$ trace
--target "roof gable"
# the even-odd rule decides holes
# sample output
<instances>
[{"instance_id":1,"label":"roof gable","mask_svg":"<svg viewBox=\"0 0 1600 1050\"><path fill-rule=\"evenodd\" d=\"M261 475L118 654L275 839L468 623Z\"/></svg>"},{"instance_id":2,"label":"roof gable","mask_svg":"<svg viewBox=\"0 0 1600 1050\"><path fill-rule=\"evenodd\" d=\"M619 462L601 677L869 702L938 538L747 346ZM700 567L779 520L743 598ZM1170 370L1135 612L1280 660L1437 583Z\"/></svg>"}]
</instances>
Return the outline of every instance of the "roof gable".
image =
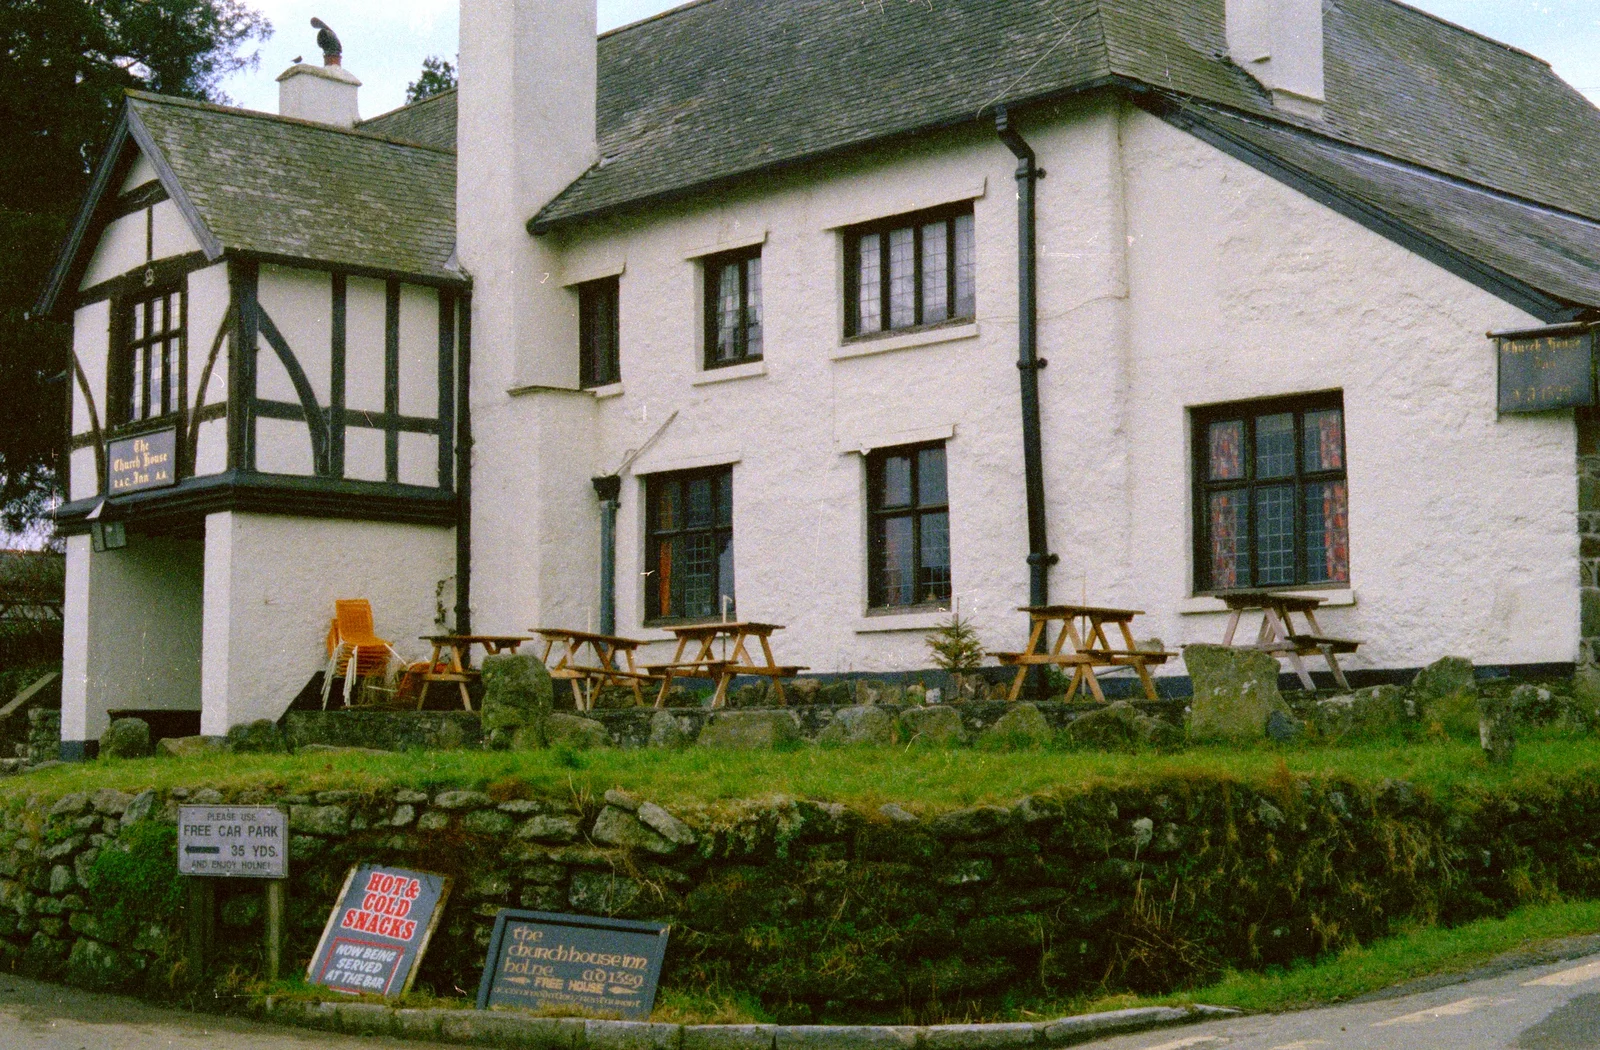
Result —
<instances>
[{"instance_id":1,"label":"roof gable","mask_svg":"<svg viewBox=\"0 0 1600 1050\"><path fill-rule=\"evenodd\" d=\"M126 107L35 312L54 311L74 275L81 273L135 149L152 161L162 185L211 260L231 252L455 283L466 280L453 263L455 235L455 153L362 131L132 91Z\"/></svg>"}]
</instances>

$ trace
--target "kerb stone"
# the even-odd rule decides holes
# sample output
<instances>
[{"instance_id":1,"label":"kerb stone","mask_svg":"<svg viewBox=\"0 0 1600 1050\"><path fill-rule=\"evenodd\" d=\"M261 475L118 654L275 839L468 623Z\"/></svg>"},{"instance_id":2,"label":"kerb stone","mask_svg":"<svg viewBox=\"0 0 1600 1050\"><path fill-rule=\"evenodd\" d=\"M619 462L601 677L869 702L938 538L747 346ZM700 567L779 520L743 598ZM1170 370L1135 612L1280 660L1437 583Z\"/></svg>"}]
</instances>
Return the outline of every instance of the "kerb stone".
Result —
<instances>
[{"instance_id":1,"label":"kerb stone","mask_svg":"<svg viewBox=\"0 0 1600 1050\"><path fill-rule=\"evenodd\" d=\"M992 1050L1033 1045L1038 1037L1040 1026L1032 1023L1005 1023L1001 1024L965 1024L928 1026L925 1030L925 1046L930 1050Z\"/></svg>"},{"instance_id":2,"label":"kerb stone","mask_svg":"<svg viewBox=\"0 0 1600 1050\"><path fill-rule=\"evenodd\" d=\"M920 1030L914 1027L884 1026L860 1026L796 1025L777 1027L775 1034L775 1050L910 1050L917 1045Z\"/></svg>"},{"instance_id":3,"label":"kerb stone","mask_svg":"<svg viewBox=\"0 0 1600 1050\"><path fill-rule=\"evenodd\" d=\"M775 1043L775 1025L712 1025L708 1026L684 1026L681 1050L773 1050Z\"/></svg>"}]
</instances>

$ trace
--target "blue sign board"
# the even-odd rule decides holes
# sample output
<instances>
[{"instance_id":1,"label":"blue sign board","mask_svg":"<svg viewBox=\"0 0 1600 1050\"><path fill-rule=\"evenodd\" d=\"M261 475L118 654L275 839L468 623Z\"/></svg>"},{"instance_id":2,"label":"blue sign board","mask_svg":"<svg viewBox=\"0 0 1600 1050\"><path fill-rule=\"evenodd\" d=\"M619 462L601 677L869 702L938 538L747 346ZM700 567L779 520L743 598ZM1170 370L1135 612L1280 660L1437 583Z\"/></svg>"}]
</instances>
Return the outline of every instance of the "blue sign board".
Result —
<instances>
[{"instance_id":1,"label":"blue sign board","mask_svg":"<svg viewBox=\"0 0 1600 1050\"><path fill-rule=\"evenodd\" d=\"M1590 329L1554 329L1544 332L1519 333L1497 337L1498 355L1498 409L1501 414L1538 412L1595 405L1596 401L1593 358L1594 336Z\"/></svg>"}]
</instances>

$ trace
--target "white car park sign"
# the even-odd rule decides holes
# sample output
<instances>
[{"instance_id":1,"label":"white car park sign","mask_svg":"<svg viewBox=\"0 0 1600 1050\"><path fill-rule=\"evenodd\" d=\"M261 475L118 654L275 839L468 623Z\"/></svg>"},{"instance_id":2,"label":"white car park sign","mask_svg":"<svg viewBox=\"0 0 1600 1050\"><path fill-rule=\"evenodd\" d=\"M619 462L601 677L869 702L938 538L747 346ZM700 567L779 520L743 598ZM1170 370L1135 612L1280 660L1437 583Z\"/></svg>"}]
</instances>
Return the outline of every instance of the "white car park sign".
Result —
<instances>
[{"instance_id":1,"label":"white car park sign","mask_svg":"<svg viewBox=\"0 0 1600 1050\"><path fill-rule=\"evenodd\" d=\"M288 876L288 819L283 809L272 807L184 806L179 808L178 869L181 875L283 879Z\"/></svg>"}]
</instances>

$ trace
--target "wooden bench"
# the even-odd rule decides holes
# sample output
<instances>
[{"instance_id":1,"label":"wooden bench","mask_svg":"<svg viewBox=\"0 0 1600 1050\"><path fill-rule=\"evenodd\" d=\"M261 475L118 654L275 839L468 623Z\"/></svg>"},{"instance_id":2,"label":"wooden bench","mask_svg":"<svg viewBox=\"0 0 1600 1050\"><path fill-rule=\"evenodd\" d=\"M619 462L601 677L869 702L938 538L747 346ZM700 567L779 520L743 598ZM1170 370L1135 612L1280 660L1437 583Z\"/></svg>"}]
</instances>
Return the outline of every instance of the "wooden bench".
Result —
<instances>
[{"instance_id":1,"label":"wooden bench","mask_svg":"<svg viewBox=\"0 0 1600 1050\"><path fill-rule=\"evenodd\" d=\"M1148 699L1158 699L1154 683L1148 671L1149 666L1160 666L1178 654L1157 650L1140 650L1132 635L1130 623L1141 611L1078 605L1056 605L1021 609L1030 615L1031 627L1028 645L1024 651L994 653L1002 665L1018 669L1008 698L1013 701L1018 698L1028 667L1041 666L1073 667L1073 679L1065 698L1070 702L1082 684L1101 702L1106 701L1093 670L1097 667L1130 667L1136 670ZM1113 648L1105 630L1107 624L1117 625L1125 644L1124 648ZM1050 639L1051 625L1060 623L1060 630L1053 644ZM1087 628L1080 632L1076 622L1084 620Z\"/></svg>"},{"instance_id":2,"label":"wooden bench","mask_svg":"<svg viewBox=\"0 0 1600 1050\"><path fill-rule=\"evenodd\" d=\"M1361 641L1322 635L1315 613L1326 600L1321 596L1297 593L1288 594L1252 591L1226 593L1220 596L1231 612L1224 633L1223 645L1231 646L1243 612L1260 610L1262 621L1255 643L1234 647L1287 657L1305 689L1313 692L1315 685L1302 659L1306 656L1322 656L1337 684L1345 690L1350 687L1335 656L1356 653ZM1296 632L1291 618L1295 613L1303 616L1312 633Z\"/></svg>"}]
</instances>

